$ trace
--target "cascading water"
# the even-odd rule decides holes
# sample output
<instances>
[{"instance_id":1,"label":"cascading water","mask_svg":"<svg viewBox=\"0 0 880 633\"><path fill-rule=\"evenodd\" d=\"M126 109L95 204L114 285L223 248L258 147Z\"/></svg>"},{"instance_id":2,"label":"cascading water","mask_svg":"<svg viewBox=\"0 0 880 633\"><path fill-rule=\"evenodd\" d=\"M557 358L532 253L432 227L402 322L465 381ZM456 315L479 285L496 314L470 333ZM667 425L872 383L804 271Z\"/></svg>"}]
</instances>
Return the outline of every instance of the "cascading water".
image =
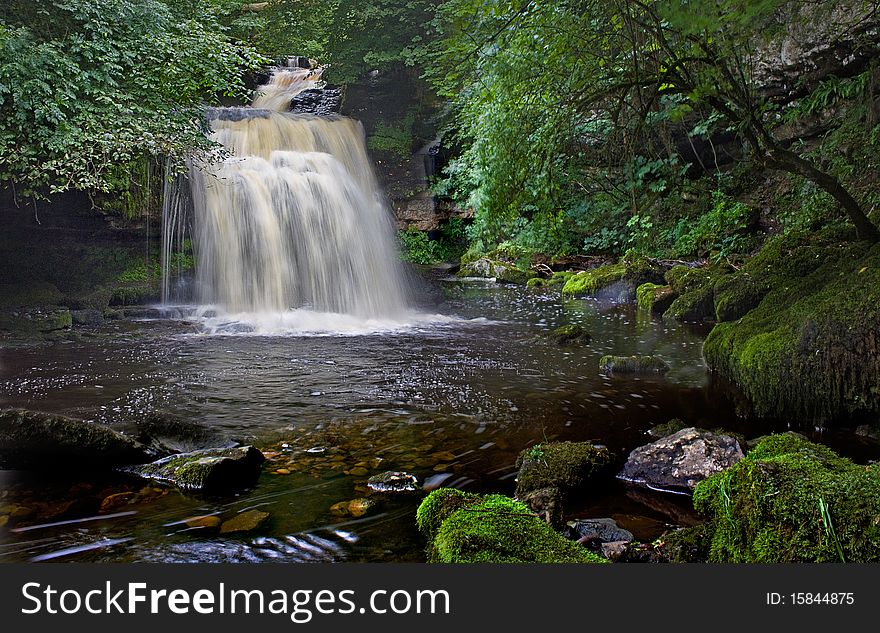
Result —
<instances>
[{"instance_id":1,"label":"cascading water","mask_svg":"<svg viewBox=\"0 0 880 633\"><path fill-rule=\"evenodd\" d=\"M277 69L250 108L223 108L213 111L212 137L230 153L224 161L191 168L189 173L190 203L186 209L178 195L166 195L163 258L165 272L163 300L170 299L171 252L181 247L184 227L190 232L196 264L195 297L199 303L238 321L271 321L296 330L304 312L323 315L324 320L340 315L361 320L403 320L408 318L407 293L389 211L382 199L366 152L362 125L344 117L321 117L285 112L292 98L301 91L315 87L321 73L307 69Z\"/></svg>"}]
</instances>

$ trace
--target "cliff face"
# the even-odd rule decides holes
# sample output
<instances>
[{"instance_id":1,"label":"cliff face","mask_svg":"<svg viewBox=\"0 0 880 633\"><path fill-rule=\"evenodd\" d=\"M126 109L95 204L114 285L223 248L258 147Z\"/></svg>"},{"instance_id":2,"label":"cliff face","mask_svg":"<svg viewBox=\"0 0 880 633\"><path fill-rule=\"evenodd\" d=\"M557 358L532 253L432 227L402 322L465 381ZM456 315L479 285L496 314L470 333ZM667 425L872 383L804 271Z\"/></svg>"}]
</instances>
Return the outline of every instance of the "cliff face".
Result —
<instances>
[{"instance_id":1,"label":"cliff face","mask_svg":"<svg viewBox=\"0 0 880 633\"><path fill-rule=\"evenodd\" d=\"M434 230L451 217L467 217L469 213L445 201L437 200L430 191L431 180L442 167L442 149L435 121L438 105L412 69L400 69L394 72L381 73L374 71L359 81L346 87L341 113L357 120L363 124L369 148L379 180L392 208L399 230L415 229L425 231Z\"/></svg>"}]
</instances>

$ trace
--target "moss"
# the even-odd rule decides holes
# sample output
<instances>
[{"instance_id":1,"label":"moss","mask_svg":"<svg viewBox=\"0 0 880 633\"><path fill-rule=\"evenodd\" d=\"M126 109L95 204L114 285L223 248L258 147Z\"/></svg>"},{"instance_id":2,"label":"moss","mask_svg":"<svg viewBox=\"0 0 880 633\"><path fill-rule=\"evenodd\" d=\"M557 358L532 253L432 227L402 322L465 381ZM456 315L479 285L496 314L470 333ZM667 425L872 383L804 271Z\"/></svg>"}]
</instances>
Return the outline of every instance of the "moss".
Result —
<instances>
[{"instance_id":1,"label":"moss","mask_svg":"<svg viewBox=\"0 0 880 633\"><path fill-rule=\"evenodd\" d=\"M640 373L665 372L670 369L669 364L659 356L630 356L626 357L607 355L600 358L599 363L599 370L605 373Z\"/></svg>"},{"instance_id":2,"label":"moss","mask_svg":"<svg viewBox=\"0 0 880 633\"><path fill-rule=\"evenodd\" d=\"M717 322L732 321L740 318L759 305L762 300L769 290L766 284L757 279L747 271L743 271L731 275L725 276L718 280L713 287L715 315Z\"/></svg>"},{"instance_id":3,"label":"moss","mask_svg":"<svg viewBox=\"0 0 880 633\"><path fill-rule=\"evenodd\" d=\"M529 287L548 287L564 285L569 278L573 276L576 273L569 271L561 271L559 272L555 272L548 278L534 277L528 280L526 285Z\"/></svg>"},{"instance_id":4,"label":"moss","mask_svg":"<svg viewBox=\"0 0 880 633\"><path fill-rule=\"evenodd\" d=\"M672 563L703 563L708 562L711 538L711 527L708 523L695 526L682 528L666 534L660 539L664 559Z\"/></svg>"},{"instance_id":5,"label":"moss","mask_svg":"<svg viewBox=\"0 0 880 633\"><path fill-rule=\"evenodd\" d=\"M543 287L547 285L547 280L543 278L537 277L533 277L527 281L526 285L530 288L539 287Z\"/></svg>"},{"instance_id":6,"label":"moss","mask_svg":"<svg viewBox=\"0 0 880 633\"><path fill-rule=\"evenodd\" d=\"M566 280L562 292L566 295L592 295L603 289L619 282L623 283L628 290L627 294L634 296L635 288L643 283L660 281L662 277L660 269L653 260L637 255L627 255L616 263L599 267L572 275Z\"/></svg>"},{"instance_id":7,"label":"moss","mask_svg":"<svg viewBox=\"0 0 880 633\"><path fill-rule=\"evenodd\" d=\"M607 448L594 445L588 442L555 442L536 445L520 453L516 463L518 469L516 495L521 496L531 491L544 488L557 488L564 493L581 488L610 464L611 456Z\"/></svg>"},{"instance_id":8,"label":"moss","mask_svg":"<svg viewBox=\"0 0 880 633\"><path fill-rule=\"evenodd\" d=\"M859 413L880 414L880 250L880 246L863 243L829 243L820 236L808 239L778 238L741 269L769 288L759 305L737 320L718 324L704 343L703 353L709 367L738 383L752 403L758 416L797 416L806 420L823 422Z\"/></svg>"},{"instance_id":9,"label":"moss","mask_svg":"<svg viewBox=\"0 0 880 633\"><path fill-rule=\"evenodd\" d=\"M474 277L495 278L498 282L514 284L525 284L531 279L538 275L534 271L521 269L510 263L489 259L484 257L463 265L456 276L465 277Z\"/></svg>"},{"instance_id":10,"label":"moss","mask_svg":"<svg viewBox=\"0 0 880 633\"><path fill-rule=\"evenodd\" d=\"M648 435L657 439L666 437L684 429L689 427L689 425L679 418L674 418L666 422L655 426L648 430Z\"/></svg>"},{"instance_id":11,"label":"moss","mask_svg":"<svg viewBox=\"0 0 880 633\"><path fill-rule=\"evenodd\" d=\"M644 313L662 313L667 310L676 297L670 285L660 285L649 282L639 286L636 290L636 301L638 310Z\"/></svg>"},{"instance_id":12,"label":"moss","mask_svg":"<svg viewBox=\"0 0 880 633\"><path fill-rule=\"evenodd\" d=\"M581 326L577 324L568 324L552 330L549 334L550 338L561 346L579 343L588 344L591 340L591 335Z\"/></svg>"},{"instance_id":13,"label":"moss","mask_svg":"<svg viewBox=\"0 0 880 633\"><path fill-rule=\"evenodd\" d=\"M429 541L428 562L453 563L603 563L607 561L557 533L544 521L534 515L527 506L501 495L489 495L482 497L448 489L433 491L424 501L417 511L417 520L420 528Z\"/></svg>"},{"instance_id":14,"label":"moss","mask_svg":"<svg viewBox=\"0 0 880 633\"><path fill-rule=\"evenodd\" d=\"M114 288L110 300L110 305L139 305L152 302L159 300L159 289L157 280L151 280L143 282L132 282L121 284Z\"/></svg>"},{"instance_id":15,"label":"moss","mask_svg":"<svg viewBox=\"0 0 880 633\"><path fill-rule=\"evenodd\" d=\"M62 294L57 287L50 283L42 281L31 281L18 284L0 284L0 307L24 307L58 305L62 300Z\"/></svg>"},{"instance_id":16,"label":"moss","mask_svg":"<svg viewBox=\"0 0 880 633\"><path fill-rule=\"evenodd\" d=\"M709 518L706 528L706 541L709 546L708 560L715 562L875 562L880 561L880 465L861 466L839 456L826 447L812 443L793 433L766 437L736 465L701 482L694 492L694 507Z\"/></svg>"}]
</instances>

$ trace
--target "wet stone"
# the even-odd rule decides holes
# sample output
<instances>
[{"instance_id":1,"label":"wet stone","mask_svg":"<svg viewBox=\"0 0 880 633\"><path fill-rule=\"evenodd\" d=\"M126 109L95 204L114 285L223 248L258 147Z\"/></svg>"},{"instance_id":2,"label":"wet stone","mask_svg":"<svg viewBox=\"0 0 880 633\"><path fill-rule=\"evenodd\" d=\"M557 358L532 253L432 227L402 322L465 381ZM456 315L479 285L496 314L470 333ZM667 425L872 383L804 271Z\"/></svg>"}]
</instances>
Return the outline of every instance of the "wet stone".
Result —
<instances>
[{"instance_id":1,"label":"wet stone","mask_svg":"<svg viewBox=\"0 0 880 633\"><path fill-rule=\"evenodd\" d=\"M265 523L269 517L269 513L256 510L251 510L239 514L232 518L222 523L220 530L220 534L247 532L255 530Z\"/></svg>"},{"instance_id":2,"label":"wet stone","mask_svg":"<svg viewBox=\"0 0 880 633\"><path fill-rule=\"evenodd\" d=\"M222 521L219 516L200 516L184 519L184 523L191 528L215 529L221 526Z\"/></svg>"},{"instance_id":3,"label":"wet stone","mask_svg":"<svg viewBox=\"0 0 880 633\"><path fill-rule=\"evenodd\" d=\"M366 468L360 467L355 467L345 473L353 476L366 476L369 472Z\"/></svg>"},{"instance_id":4,"label":"wet stone","mask_svg":"<svg viewBox=\"0 0 880 633\"><path fill-rule=\"evenodd\" d=\"M106 512L119 507L120 506L128 504L134 500L135 496L134 492L128 491L130 492L123 492L110 495L104 498L101 503L100 508L100 512Z\"/></svg>"},{"instance_id":5,"label":"wet stone","mask_svg":"<svg viewBox=\"0 0 880 633\"><path fill-rule=\"evenodd\" d=\"M375 492L390 493L401 493L414 492L419 489L418 481L415 475L409 473L398 471L389 471L370 477L367 484L369 489Z\"/></svg>"},{"instance_id":6,"label":"wet stone","mask_svg":"<svg viewBox=\"0 0 880 633\"><path fill-rule=\"evenodd\" d=\"M595 519L585 519L567 522L568 529L566 534L570 539L585 543L595 542L599 543L622 542L628 542L634 540L633 534L627 530L620 528L612 518L597 518Z\"/></svg>"}]
</instances>

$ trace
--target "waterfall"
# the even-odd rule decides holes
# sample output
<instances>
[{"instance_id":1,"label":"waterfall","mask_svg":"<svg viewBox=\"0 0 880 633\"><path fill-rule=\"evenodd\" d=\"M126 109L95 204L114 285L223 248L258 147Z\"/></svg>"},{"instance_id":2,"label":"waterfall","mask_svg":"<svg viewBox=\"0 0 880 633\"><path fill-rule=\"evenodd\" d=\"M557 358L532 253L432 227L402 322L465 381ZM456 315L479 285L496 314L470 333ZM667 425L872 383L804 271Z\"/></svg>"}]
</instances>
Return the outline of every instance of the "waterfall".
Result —
<instances>
[{"instance_id":1,"label":"waterfall","mask_svg":"<svg viewBox=\"0 0 880 633\"><path fill-rule=\"evenodd\" d=\"M212 136L228 153L223 161L191 166L188 177L189 196L166 194L163 248L163 301L171 299L171 251L181 248L183 232L190 233L195 261L195 301L227 314L282 314L297 310L348 315L362 319L393 319L407 316L407 294L389 208L384 202L365 147L362 125L342 116L324 117L286 112L294 95L317 86L321 71L295 68L277 69L249 108L217 108L210 113Z\"/></svg>"}]
</instances>

